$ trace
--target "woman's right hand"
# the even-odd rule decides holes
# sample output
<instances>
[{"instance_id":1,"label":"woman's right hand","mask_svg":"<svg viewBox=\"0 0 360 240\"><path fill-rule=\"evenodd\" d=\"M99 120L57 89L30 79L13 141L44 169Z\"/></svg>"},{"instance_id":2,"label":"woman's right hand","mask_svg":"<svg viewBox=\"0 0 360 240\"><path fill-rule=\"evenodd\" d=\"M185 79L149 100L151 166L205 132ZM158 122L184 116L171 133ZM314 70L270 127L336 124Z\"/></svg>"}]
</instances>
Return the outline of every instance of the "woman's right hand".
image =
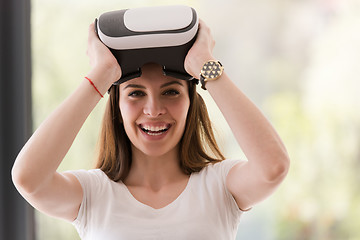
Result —
<instances>
[{"instance_id":1,"label":"woman's right hand","mask_svg":"<svg viewBox=\"0 0 360 240\"><path fill-rule=\"evenodd\" d=\"M91 70L87 77L91 78L97 85L97 86L103 88L107 90L111 85L111 84L120 79L121 75L121 68L116 59L109 49L101 42L98 36L95 31L95 23L91 23L89 27L88 41L87 54L90 60Z\"/></svg>"},{"instance_id":2,"label":"woman's right hand","mask_svg":"<svg viewBox=\"0 0 360 240\"><path fill-rule=\"evenodd\" d=\"M78 214L83 197L83 191L80 183L75 176L70 173L61 173L56 171L67 153L85 121L100 100L100 96L94 89L87 80L83 79L75 91L58 106L38 128L19 153L12 169L12 178L16 187L26 200L33 206L39 210L50 215L70 221L74 220ZM121 76L121 69L115 58L108 48L98 39L93 23L89 28L88 48L87 53L90 59L91 70L87 75L93 82L98 90L103 94L109 89L113 82L117 81Z\"/></svg>"}]
</instances>

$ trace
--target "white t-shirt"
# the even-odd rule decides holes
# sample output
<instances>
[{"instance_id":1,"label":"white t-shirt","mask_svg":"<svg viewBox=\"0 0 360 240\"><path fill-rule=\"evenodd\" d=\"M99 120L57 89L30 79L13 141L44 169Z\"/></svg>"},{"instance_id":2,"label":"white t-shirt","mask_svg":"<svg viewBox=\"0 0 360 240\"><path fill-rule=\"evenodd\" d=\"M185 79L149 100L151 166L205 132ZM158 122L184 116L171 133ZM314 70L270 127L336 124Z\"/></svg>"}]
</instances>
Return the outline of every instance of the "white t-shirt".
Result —
<instances>
[{"instance_id":1,"label":"white t-shirt","mask_svg":"<svg viewBox=\"0 0 360 240\"><path fill-rule=\"evenodd\" d=\"M226 240L235 239L240 218L242 212L238 207L233 197L227 189L225 183L228 172L239 160L225 160L219 163L209 165L197 173L192 173L185 189L171 204L159 209L155 209L136 200L123 182L115 182L109 179L104 172L99 169L68 171L78 178L82 186L84 194L77 218L73 223L80 236L84 240L134 240L145 239L158 240L162 239L167 240L192 240L207 239Z\"/></svg>"}]
</instances>

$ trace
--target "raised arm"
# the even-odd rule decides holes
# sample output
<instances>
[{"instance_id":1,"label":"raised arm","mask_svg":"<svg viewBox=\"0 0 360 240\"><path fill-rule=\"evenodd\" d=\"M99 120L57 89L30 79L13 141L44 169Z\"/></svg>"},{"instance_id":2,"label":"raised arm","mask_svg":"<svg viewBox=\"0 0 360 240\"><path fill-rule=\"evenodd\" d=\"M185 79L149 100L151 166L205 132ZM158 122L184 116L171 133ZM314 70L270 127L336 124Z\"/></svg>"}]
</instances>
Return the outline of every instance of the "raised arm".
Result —
<instances>
[{"instance_id":1,"label":"raised arm","mask_svg":"<svg viewBox=\"0 0 360 240\"><path fill-rule=\"evenodd\" d=\"M240 209L246 210L250 208L256 203L264 199L270 195L282 181L288 172L289 164L289 158L286 149L276 131L262 113L230 79L225 71L219 79L207 82L206 87L212 97L221 111L230 127L238 143L249 161L236 164L230 171L227 177L227 187L234 197ZM208 27L200 20L200 30L197 40L185 59L185 67L188 72L195 77L198 77L203 64L209 60L216 60L212 54L212 50L215 44Z\"/></svg>"},{"instance_id":2,"label":"raised arm","mask_svg":"<svg viewBox=\"0 0 360 240\"><path fill-rule=\"evenodd\" d=\"M101 98L100 94L94 88L87 79L84 79L79 86L39 127L25 145L17 157L12 170L12 175L13 181L18 190L29 203L39 210L53 216L71 221L76 218L80 204L82 200L82 189L77 179L72 174L63 174L56 171L72 144L75 138L86 119ZM89 26L88 53L92 68L87 76L94 84L102 95L106 92L113 82L119 79L121 75L121 70L115 59L110 52L99 40L94 31L94 23Z\"/></svg>"}]
</instances>

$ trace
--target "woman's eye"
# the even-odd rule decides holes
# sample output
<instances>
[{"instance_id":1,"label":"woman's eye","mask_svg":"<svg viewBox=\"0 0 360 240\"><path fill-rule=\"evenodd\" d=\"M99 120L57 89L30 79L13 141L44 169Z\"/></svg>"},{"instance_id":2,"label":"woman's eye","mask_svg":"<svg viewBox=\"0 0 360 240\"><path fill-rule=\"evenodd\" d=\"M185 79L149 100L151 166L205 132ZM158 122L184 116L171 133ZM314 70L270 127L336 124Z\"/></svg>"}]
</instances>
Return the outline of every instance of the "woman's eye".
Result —
<instances>
[{"instance_id":1,"label":"woman's eye","mask_svg":"<svg viewBox=\"0 0 360 240\"><path fill-rule=\"evenodd\" d=\"M179 91L178 91L174 89L171 89L166 91L162 94L166 95L173 96L180 94Z\"/></svg>"},{"instance_id":2,"label":"woman's eye","mask_svg":"<svg viewBox=\"0 0 360 240\"><path fill-rule=\"evenodd\" d=\"M146 94L144 92L140 91L132 91L134 92L130 92L128 96L133 97L138 97L143 96Z\"/></svg>"}]
</instances>

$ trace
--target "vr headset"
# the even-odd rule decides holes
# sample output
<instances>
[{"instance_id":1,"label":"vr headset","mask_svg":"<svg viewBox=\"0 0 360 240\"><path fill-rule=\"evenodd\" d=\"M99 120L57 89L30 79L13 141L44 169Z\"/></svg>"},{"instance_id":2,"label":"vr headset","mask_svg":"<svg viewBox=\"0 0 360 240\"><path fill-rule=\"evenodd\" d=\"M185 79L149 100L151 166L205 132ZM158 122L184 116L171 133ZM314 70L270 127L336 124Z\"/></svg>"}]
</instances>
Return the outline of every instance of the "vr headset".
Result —
<instances>
[{"instance_id":1,"label":"vr headset","mask_svg":"<svg viewBox=\"0 0 360 240\"><path fill-rule=\"evenodd\" d=\"M95 23L95 29L100 39L110 50L120 64L122 71L122 76L114 85L120 84L131 79L141 76L141 67L147 63L156 63L162 66L164 74L173 77L185 80L191 80L195 79L184 70L184 61L188 51L194 43L198 29L199 20L196 12L192 7L180 6L164 6L127 9L103 13Z\"/></svg>"}]
</instances>

